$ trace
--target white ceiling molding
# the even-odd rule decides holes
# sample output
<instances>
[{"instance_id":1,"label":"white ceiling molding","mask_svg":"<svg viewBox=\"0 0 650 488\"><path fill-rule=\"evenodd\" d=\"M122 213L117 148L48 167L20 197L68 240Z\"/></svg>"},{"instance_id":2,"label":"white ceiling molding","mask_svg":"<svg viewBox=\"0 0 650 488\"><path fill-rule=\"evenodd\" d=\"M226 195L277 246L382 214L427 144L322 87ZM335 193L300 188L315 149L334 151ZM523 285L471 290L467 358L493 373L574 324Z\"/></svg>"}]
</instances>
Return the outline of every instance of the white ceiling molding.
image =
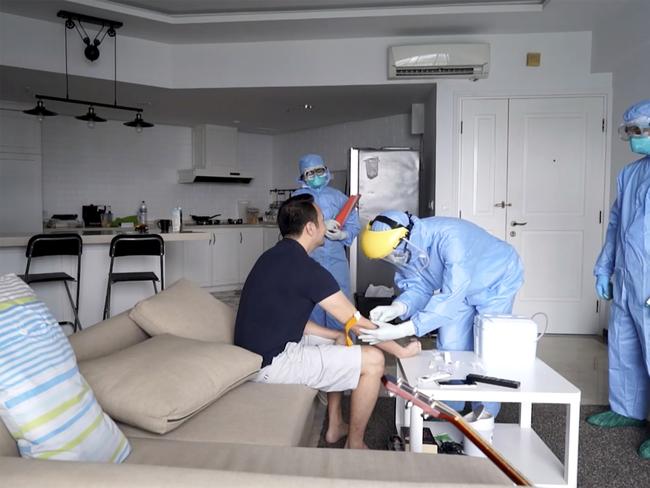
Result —
<instances>
[{"instance_id":1,"label":"white ceiling molding","mask_svg":"<svg viewBox=\"0 0 650 488\"><path fill-rule=\"evenodd\" d=\"M464 5L401 6L353 8L314 9L308 10L251 12L231 13L181 14L168 14L154 10L137 7L110 0L68 0L71 3L153 21L174 25L201 24L213 24L239 22L258 22L300 20L311 20L408 16L472 14L541 12L548 0L531 0L520 0L515 3L493 4L479 4L471 1Z\"/></svg>"}]
</instances>

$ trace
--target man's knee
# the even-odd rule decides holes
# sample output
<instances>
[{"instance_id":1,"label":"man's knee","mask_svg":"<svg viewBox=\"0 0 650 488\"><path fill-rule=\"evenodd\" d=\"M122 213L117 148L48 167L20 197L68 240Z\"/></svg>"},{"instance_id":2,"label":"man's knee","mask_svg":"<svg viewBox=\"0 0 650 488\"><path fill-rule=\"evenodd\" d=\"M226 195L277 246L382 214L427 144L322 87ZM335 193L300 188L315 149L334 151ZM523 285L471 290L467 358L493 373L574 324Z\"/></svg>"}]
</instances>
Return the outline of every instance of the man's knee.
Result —
<instances>
[{"instance_id":1,"label":"man's knee","mask_svg":"<svg viewBox=\"0 0 650 488\"><path fill-rule=\"evenodd\" d=\"M382 351L372 346L362 346L362 373L381 375L384 370L384 355Z\"/></svg>"}]
</instances>

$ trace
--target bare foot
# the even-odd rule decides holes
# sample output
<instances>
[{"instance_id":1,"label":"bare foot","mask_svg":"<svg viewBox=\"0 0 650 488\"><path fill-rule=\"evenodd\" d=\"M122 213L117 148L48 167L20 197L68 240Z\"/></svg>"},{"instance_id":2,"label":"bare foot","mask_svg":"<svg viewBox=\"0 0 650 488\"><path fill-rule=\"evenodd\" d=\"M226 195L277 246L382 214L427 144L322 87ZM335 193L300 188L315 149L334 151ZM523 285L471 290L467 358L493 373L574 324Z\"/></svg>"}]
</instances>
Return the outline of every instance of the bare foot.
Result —
<instances>
[{"instance_id":1,"label":"bare foot","mask_svg":"<svg viewBox=\"0 0 650 488\"><path fill-rule=\"evenodd\" d=\"M325 436L325 441L330 444L334 444L348 434L349 427L347 423L343 422L335 424L330 423L328 426L328 429Z\"/></svg>"},{"instance_id":2,"label":"bare foot","mask_svg":"<svg viewBox=\"0 0 650 488\"><path fill-rule=\"evenodd\" d=\"M417 340L412 340L407 346L403 347L402 357L406 358L414 356L420 353L422 349L421 343Z\"/></svg>"},{"instance_id":3,"label":"bare foot","mask_svg":"<svg viewBox=\"0 0 650 488\"><path fill-rule=\"evenodd\" d=\"M344 448L347 449L369 449L369 447L363 442L359 445L350 445L349 440L347 440L345 445Z\"/></svg>"}]
</instances>

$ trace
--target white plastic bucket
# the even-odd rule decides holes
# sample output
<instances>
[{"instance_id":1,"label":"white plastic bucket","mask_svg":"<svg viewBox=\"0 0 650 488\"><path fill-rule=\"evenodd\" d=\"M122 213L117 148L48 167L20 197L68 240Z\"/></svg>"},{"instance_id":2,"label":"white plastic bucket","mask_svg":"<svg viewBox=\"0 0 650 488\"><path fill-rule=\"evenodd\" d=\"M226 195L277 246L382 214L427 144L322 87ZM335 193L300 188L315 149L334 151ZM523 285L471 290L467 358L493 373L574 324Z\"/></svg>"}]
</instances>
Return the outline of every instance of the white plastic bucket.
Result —
<instances>
[{"instance_id":1,"label":"white plastic bucket","mask_svg":"<svg viewBox=\"0 0 650 488\"><path fill-rule=\"evenodd\" d=\"M494 417L486 411L484 411L477 420L472 411L463 417L468 424L475 429L482 438L490 444L493 442L494 422ZM477 457L487 457L466 435L463 440L463 450L466 455Z\"/></svg>"},{"instance_id":2,"label":"white plastic bucket","mask_svg":"<svg viewBox=\"0 0 650 488\"><path fill-rule=\"evenodd\" d=\"M521 316L482 314L475 317L474 330L474 352L479 356L486 367L508 367L513 369L522 368L528 368L533 365L536 357L537 341L547 332L538 333L538 325L530 318Z\"/></svg>"}]
</instances>

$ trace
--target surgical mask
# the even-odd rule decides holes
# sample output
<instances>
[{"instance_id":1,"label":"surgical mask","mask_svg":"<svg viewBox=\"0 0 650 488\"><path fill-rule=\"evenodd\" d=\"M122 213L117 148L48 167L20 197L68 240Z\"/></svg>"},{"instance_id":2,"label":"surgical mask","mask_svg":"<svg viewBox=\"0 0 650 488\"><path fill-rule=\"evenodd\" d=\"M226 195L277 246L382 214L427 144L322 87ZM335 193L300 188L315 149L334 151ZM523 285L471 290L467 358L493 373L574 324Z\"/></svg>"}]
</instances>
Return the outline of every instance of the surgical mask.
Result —
<instances>
[{"instance_id":1,"label":"surgical mask","mask_svg":"<svg viewBox=\"0 0 650 488\"><path fill-rule=\"evenodd\" d=\"M650 137L631 137L629 143L630 141L630 147L632 152L645 155L650 155Z\"/></svg>"},{"instance_id":2,"label":"surgical mask","mask_svg":"<svg viewBox=\"0 0 650 488\"><path fill-rule=\"evenodd\" d=\"M327 184L327 176L328 175L324 174L319 176L314 176L314 177L310 179L306 179L305 181L308 186L313 189L319 189Z\"/></svg>"}]
</instances>

